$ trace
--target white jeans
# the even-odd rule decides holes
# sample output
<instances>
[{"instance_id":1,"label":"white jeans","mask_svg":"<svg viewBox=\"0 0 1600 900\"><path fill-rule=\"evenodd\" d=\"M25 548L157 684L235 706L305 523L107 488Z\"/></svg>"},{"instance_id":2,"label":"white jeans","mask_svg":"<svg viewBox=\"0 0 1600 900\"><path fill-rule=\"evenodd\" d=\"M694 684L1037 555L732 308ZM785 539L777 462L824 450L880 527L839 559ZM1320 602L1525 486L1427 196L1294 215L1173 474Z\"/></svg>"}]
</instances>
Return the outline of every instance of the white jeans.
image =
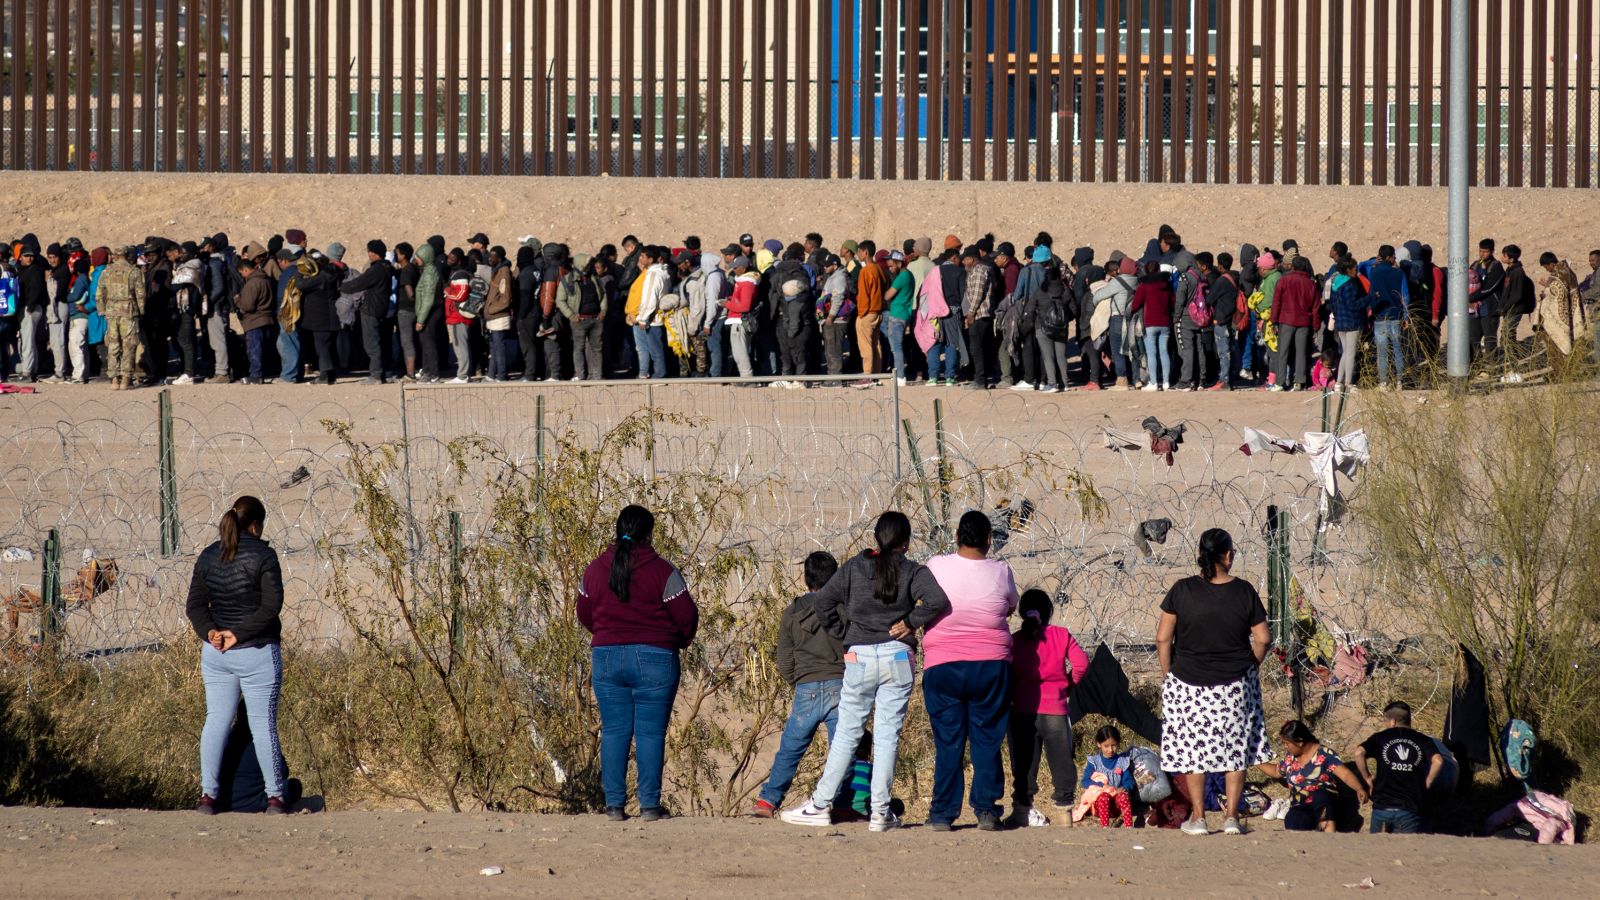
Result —
<instances>
[{"instance_id":1,"label":"white jeans","mask_svg":"<svg viewBox=\"0 0 1600 900\"><path fill-rule=\"evenodd\" d=\"M71 360L72 372L72 377L79 381L87 381L87 368L85 360L85 353L88 324L88 320L85 316L70 320L67 348Z\"/></svg>"}]
</instances>

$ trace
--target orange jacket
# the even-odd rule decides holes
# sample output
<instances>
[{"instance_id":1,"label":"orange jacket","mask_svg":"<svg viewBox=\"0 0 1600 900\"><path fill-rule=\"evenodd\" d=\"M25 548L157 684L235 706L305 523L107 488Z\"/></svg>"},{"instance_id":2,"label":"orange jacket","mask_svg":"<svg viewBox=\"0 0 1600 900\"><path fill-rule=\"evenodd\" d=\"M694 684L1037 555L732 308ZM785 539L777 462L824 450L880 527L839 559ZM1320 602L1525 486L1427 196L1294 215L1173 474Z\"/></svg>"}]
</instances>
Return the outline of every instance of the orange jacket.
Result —
<instances>
[{"instance_id":1,"label":"orange jacket","mask_svg":"<svg viewBox=\"0 0 1600 900\"><path fill-rule=\"evenodd\" d=\"M864 315L881 313L884 308L884 295L887 285L887 276L883 268L875 262L868 262L863 264L858 276L856 290L856 302L858 314Z\"/></svg>"}]
</instances>

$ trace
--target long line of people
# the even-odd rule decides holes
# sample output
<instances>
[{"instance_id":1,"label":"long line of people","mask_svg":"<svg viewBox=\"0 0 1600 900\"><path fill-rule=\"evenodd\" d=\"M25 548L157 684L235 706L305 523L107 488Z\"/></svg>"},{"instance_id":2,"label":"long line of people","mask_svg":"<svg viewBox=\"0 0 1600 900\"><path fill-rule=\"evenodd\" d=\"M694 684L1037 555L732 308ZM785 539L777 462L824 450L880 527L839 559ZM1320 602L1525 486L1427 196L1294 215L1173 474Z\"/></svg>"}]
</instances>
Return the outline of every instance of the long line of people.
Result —
<instances>
[{"instance_id":1,"label":"long line of people","mask_svg":"<svg viewBox=\"0 0 1600 900\"><path fill-rule=\"evenodd\" d=\"M437 234L416 245L369 241L357 266L337 241L316 250L300 228L235 248L224 233L182 243L154 236L126 248L89 248L77 237L42 247L33 234L14 241L0 257L0 378L81 382L96 376L122 386L213 381L332 383L338 375L364 371L366 381L580 380L738 375L798 388L797 376L893 373L903 383L1026 391L1306 389L1321 363L1332 385L1354 386L1370 342L1380 385L1424 384L1449 304L1445 274L1426 244L1383 245L1362 261L1341 241L1329 247L1330 268L1320 274L1292 239L1270 248L1246 243L1233 252L1191 252L1176 231L1164 225L1139 256L1079 247L1061 256L1045 231L1021 249L987 234L968 243L951 234L937 252L928 237L881 250L872 240L844 240L833 253L816 232L793 244L745 235L714 252L692 235L671 248L629 237L588 254L526 236L509 252L480 232L455 249ZM1600 354L1600 249L1590 254L1584 281L1552 252L1541 253L1537 278L1525 272L1521 248L1485 240L1469 273L1471 342L1482 375L1518 382L1539 354L1555 370L1586 348Z\"/></svg>"}]
</instances>

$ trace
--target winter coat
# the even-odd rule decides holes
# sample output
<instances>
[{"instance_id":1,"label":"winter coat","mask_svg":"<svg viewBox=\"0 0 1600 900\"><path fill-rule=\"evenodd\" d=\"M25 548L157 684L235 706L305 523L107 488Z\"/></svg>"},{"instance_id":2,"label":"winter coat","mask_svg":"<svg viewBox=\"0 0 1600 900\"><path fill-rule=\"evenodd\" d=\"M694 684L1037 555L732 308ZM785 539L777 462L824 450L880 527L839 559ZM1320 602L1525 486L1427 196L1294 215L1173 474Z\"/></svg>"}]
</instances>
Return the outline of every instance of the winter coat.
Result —
<instances>
[{"instance_id":1,"label":"winter coat","mask_svg":"<svg viewBox=\"0 0 1600 900\"><path fill-rule=\"evenodd\" d=\"M246 280L233 306L241 321L241 325L246 332L273 324L273 286L271 278L261 269L257 267Z\"/></svg>"},{"instance_id":2,"label":"winter coat","mask_svg":"<svg viewBox=\"0 0 1600 900\"><path fill-rule=\"evenodd\" d=\"M425 322L442 298L442 283L438 267L435 263L436 254L431 244L423 242L417 247L416 256L420 266L414 289L414 299L416 318L419 323Z\"/></svg>"},{"instance_id":3,"label":"winter coat","mask_svg":"<svg viewBox=\"0 0 1600 900\"><path fill-rule=\"evenodd\" d=\"M204 641L212 629L232 630L238 641L232 649L248 649L279 643L281 631L280 614L283 602L282 574L277 554L268 543L247 533L239 534L236 554L232 560L223 562L221 542L215 542L201 553L195 564L186 604L186 613L197 635Z\"/></svg>"},{"instance_id":4,"label":"winter coat","mask_svg":"<svg viewBox=\"0 0 1600 900\"><path fill-rule=\"evenodd\" d=\"M512 316L514 303L513 292L513 281L509 262L503 260L494 270L493 275L489 281L489 289L482 315L486 324L501 319L508 319Z\"/></svg>"},{"instance_id":5,"label":"winter coat","mask_svg":"<svg viewBox=\"0 0 1600 900\"><path fill-rule=\"evenodd\" d=\"M337 307L344 270L337 268L325 259L314 260L317 267L316 274L308 276L300 272L298 266L290 271L289 279L299 287L302 298L298 328L311 332L338 332L342 327Z\"/></svg>"},{"instance_id":6,"label":"winter coat","mask_svg":"<svg viewBox=\"0 0 1600 900\"><path fill-rule=\"evenodd\" d=\"M1353 332L1360 331L1365 327L1368 305L1368 297L1363 291L1359 280L1341 273L1335 276L1331 282L1332 287L1330 299L1331 312L1334 320L1334 330L1338 332Z\"/></svg>"},{"instance_id":7,"label":"winter coat","mask_svg":"<svg viewBox=\"0 0 1600 900\"><path fill-rule=\"evenodd\" d=\"M393 268L385 259L379 259L370 263L362 273L343 282L339 287L340 294L360 294L359 311L362 316L375 319L387 318L393 280Z\"/></svg>"},{"instance_id":8,"label":"winter coat","mask_svg":"<svg viewBox=\"0 0 1600 900\"><path fill-rule=\"evenodd\" d=\"M1172 327L1173 294L1170 279L1165 273L1158 273L1141 277L1134 292L1132 301L1129 307L1130 314L1137 314L1143 311L1143 323L1146 328Z\"/></svg>"},{"instance_id":9,"label":"winter coat","mask_svg":"<svg viewBox=\"0 0 1600 900\"><path fill-rule=\"evenodd\" d=\"M1368 300L1374 321L1397 321L1406 319L1409 311L1409 289L1404 273L1398 268L1385 262L1380 262L1372 268L1369 275L1370 289Z\"/></svg>"},{"instance_id":10,"label":"winter coat","mask_svg":"<svg viewBox=\"0 0 1600 900\"><path fill-rule=\"evenodd\" d=\"M1298 271L1290 271L1278 279L1272 295L1271 318L1278 326L1301 327L1314 327L1319 296L1314 279L1308 274Z\"/></svg>"}]
</instances>

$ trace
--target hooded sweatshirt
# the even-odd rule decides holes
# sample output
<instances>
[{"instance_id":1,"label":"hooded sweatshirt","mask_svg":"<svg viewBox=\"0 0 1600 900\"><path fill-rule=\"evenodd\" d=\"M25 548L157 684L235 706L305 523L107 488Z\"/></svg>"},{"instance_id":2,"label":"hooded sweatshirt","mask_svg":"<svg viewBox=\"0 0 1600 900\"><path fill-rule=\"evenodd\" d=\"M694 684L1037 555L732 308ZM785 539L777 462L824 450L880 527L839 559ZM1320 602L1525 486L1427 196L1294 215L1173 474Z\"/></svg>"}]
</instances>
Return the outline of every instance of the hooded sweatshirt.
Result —
<instances>
[{"instance_id":1,"label":"hooded sweatshirt","mask_svg":"<svg viewBox=\"0 0 1600 900\"><path fill-rule=\"evenodd\" d=\"M440 301L442 284L438 267L435 263L436 252L433 246L426 241L418 246L416 253L420 266L415 287L415 310L417 321L423 324Z\"/></svg>"},{"instance_id":2,"label":"hooded sweatshirt","mask_svg":"<svg viewBox=\"0 0 1600 900\"><path fill-rule=\"evenodd\" d=\"M1239 250L1240 286L1248 298L1260 285L1262 279L1257 267L1257 262L1261 254L1255 245L1246 243L1241 245Z\"/></svg>"},{"instance_id":3,"label":"hooded sweatshirt","mask_svg":"<svg viewBox=\"0 0 1600 900\"><path fill-rule=\"evenodd\" d=\"M876 595L876 567L879 551L869 550L847 561L824 587L812 595L816 612L827 628L847 646L883 644L895 640L889 633L890 627L899 621L914 629L924 627L949 609L949 600L933 574L925 567L897 553L894 563L897 567L896 592L887 603Z\"/></svg>"}]
</instances>

